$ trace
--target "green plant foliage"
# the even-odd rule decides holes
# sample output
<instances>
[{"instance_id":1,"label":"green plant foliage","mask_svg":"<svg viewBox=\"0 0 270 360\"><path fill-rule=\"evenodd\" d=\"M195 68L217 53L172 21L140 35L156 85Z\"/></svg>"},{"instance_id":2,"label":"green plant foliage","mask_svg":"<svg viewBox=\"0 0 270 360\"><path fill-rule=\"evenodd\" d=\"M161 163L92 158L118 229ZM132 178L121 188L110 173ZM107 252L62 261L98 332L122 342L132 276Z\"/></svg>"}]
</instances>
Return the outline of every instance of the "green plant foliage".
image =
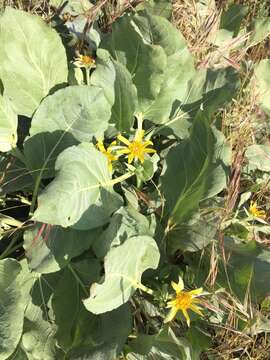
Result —
<instances>
[{"instance_id":1,"label":"green plant foliage","mask_svg":"<svg viewBox=\"0 0 270 360\"><path fill-rule=\"evenodd\" d=\"M269 249L266 249L254 241L246 244L233 244L229 238L226 246L228 251L231 255L231 257L228 266L230 285L233 286L235 292L243 299L248 289L250 288L250 292L253 297L258 297L262 300L266 294L269 287L269 273L270 269L269 265L270 255ZM237 267L237 271L231 271L236 265Z\"/></svg>"},{"instance_id":2,"label":"green plant foliage","mask_svg":"<svg viewBox=\"0 0 270 360\"><path fill-rule=\"evenodd\" d=\"M244 330L250 336L269 328L266 320L257 314L261 300L266 308L269 283L269 174L268 126L270 77L269 60L263 59L256 65L249 58L248 48L264 40L269 34L268 19L254 19L254 26L246 27L247 7L232 3L218 16L212 1L194 2L196 37L184 37L171 22L172 4L166 0L152 0L140 3L73 1L52 0L39 6L16 2L20 10L6 7L0 20L0 360L94 360L139 359L198 360L210 346L209 335L226 327L233 313L236 333ZM257 58L257 47L250 52Z\"/></svg>"},{"instance_id":3,"label":"green plant foliage","mask_svg":"<svg viewBox=\"0 0 270 360\"><path fill-rule=\"evenodd\" d=\"M133 124L134 118L134 114L137 104L137 89L133 84L131 75L127 70L120 62L112 60L107 52L99 50L98 55L97 67L91 78L91 83L102 88L107 99L111 106L112 115L110 121L111 124L115 126L118 131L129 131Z\"/></svg>"},{"instance_id":4,"label":"green plant foliage","mask_svg":"<svg viewBox=\"0 0 270 360\"><path fill-rule=\"evenodd\" d=\"M132 77L138 93L138 107L137 111L141 112L148 108L159 93L163 80L167 61L165 52L159 45L151 45L145 42L144 38L138 33L137 28L132 16L126 15L113 24L112 33L105 38L101 43L101 47L107 49L113 58L123 64L129 71Z\"/></svg>"},{"instance_id":5,"label":"green plant foliage","mask_svg":"<svg viewBox=\"0 0 270 360\"><path fill-rule=\"evenodd\" d=\"M176 337L176 336L170 327L165 327L156 335L139 335L137 339L133 340L130 344L130 348L132 349L132 352L128 354L127 359L130 360L145 360L150 358L148 357L153 357L158 360L167 359L165 360L173 359L194 360L198 359L198 354L205 348L209 345L208 341L201 342L197 340L196 346L191 345L187 338ZM194 333L190 336L193 344L195 343L193 337L201 338L205 337L201 334L192 332Z\"/></svg>"},{"instance_id":6,"label":"green plant foliage","mask_svg":"<svg viewBox=\"0 0 270 360\"><path fill-rule=\"evenodd\" d=\"M0 147L0 151L5 152L10 150L14 147L16 146L17 138L17 116L15 113L9 100L6 96L0 96Z\"/></svg>"},{"instance_id":7,"label":"green plant foliage","mask_svg":"<svg viewBox=\"0 0 270 360\"><path fill-rule=\"evenodd\" d=\"M270 150L269 146L265 145L252 145L247 148L247 149L245 154L248 160L250 169L257 169L265 172L269 172L270 170Z\"/></svg>"},{"instance_id":8,"label":"green plant foliage","mask_svg":"<svg viewBox=\"0 0 270 360\"><path fill-rule=\"evenodd\" d=\"M70 263L71 259L79 255L89 248L100 232L100 230L79 231L74 229L68 228L66 229L59 226L46 226L46 224L37 224L34 228L29 230L24 233L24 247L30 268L36 272L41 273L49 273L57 271L65 267ZM84 241L80 241L83 237Z\"/></svg>"},{"instance_id":9,"label":"green plant foliage","mask_svg":"<svg viewBox=\"0 0 270 360\"><path fill-rule=\"evenodd\" d=\"M40 204L33 217L35 220L49 224L60 225L64 227L71 226L78 229L85 230L95 228L102 225L108 221L111 214L121 206L121 200L118 194L113 191L113 185L105 156L96 150L92 144L82 143L80 145L71 147L62 152L58 158L55 167L58 172L56 177L41 195L38 200Z\"/></svg>"},{"instance_id":10,"label":"green plant foliage","mask_svg":"<svg viewBox=\"0 0 270 360\"><path fill-rule=\"evenodd\" d=\"M159 252L155 242L150 236L138 236L129 238L121 245L111 250L105 259L105 279L103 284L95 284L91 289L90 298L85 300L84 303L87 309L92 312L98 314L112 310L127 302L136 289L140 287L141 276L144 271L149 268L155 269L158 265L159 259ZM124 261L120 263L118 259L123 259Z\"/></svg>"},{"instance_id":11,"label":"green plant foliage","mask_svg":"<svg viewBox=\"0 0 270 360\"><path fill-rule=\"evenodd\" d=\"M0 261L0 285L1 299L0 322L0 332L1 336L0 349L0 359L6 360L15 350L20 340L23 330L24 318L24 314L29 298L29 294L27 290L32 280L30 275L25 267L15 260L11 259L6 259Z\"/></svg>"},{"instance_id":12,"label":"green plant foliage","mask_svg":"<svg viewBox=\"0 0 270 360\"><path fill-rule=\"evenodd\" d=\"M207 193L214 187L216 193L220 192L224 186L224 181L219 182L219 178L215 179L215 169L218 165L215 162L214 154L215 150L215 139L210 127L207 119L199 114L196 119L192 128L190 138L171 149L165 158L166 164L166 168L165 172L161 178L162 190L166 199L165 212L170 224L174 226L186 221L194 212L198 210L199 202L207 197Z\"/></svg>"},{"instance_id":13,"label":"green plant foliage","mask_svg":"<svg viewBox=\"0 0 270 360\"><path fill-rule=\"evenodd\" d=\"M17 113L21 115L31 116L40 104L41 100L53 90L67 81L67 64L64 47L58 34L44 22L41 18L25 13L25 12L7 7L4 13L0 19L0 77L3 83L5 94L11 99Z\"/></svg>"},{"instance_id":14,"label":"green plant foliage","mask_svg":"<svg viewBox=\"0 0 270 360\"><path fill-rule=\"evenodd\" d=\"M269 36L270 32L270 21L268 17L264 17L266 18L262 18L254 19L252 25L251 34L248 43L249 47L254 46L266 39Z\"/></svg>"},{"instance_id":15,"label":"green plant foliage","mask_svg":"<svg viewBox=\"0 0 270 360\"><path fill-rule=\"evenodd\" d=\"M64 351L69 351L70 349L82 346L99 344L99 339L92 338L96 331L94 329L99 327L98 320L91 313L87 312L82 303L81 298L86 295L83 291L82 285L76 279L74 274L82 279L82 284L90 284L99 279L100 266L98 261L95 259L86 259L77 263L71 264L64 270L59 280L58 285L53 295L52 302L52 306L55 316L55 322L57 326L57 331L56 336L58 343ZM68 301L63 305L63 297L67 297ZM72 315L69 317L65 316L68 313Z\"/></svg>"},{"instance_id":16,"label":"green plant foliage","mask_svg":"<svg viewBox=\"0 0 270 360\"><path fill-rule=\"evenodd\" d=\"M9 156L5 158L0 158L0 175L1 179L0 184L0 194L3 195L8 193L12 193L16 191L31 189L33 188L33 177L31 173L23 162L17 158Z\"/></svg>"},{"instance_id":17,"label":"green plant foliage","mask_svg":"<svg viewBox=\"0 0 270 360\"><path fill-rule=\"evenodd\" d=\"M28 166L36 177L39 175L46 178L54 176L55 161L58 155L69 146L78 144L79 141L90 141L94 136L98 138L103 136L103 132L107 129L109 120L111 113L111 108L101 89L93 86L89 87L83 86L72 86L58 91L44 100L34 115L30 132L31 138L26 141L24 150Z\"/></svg>"},{"instance_id":18,"label":"green plant foliage","mask_svg":"<svg viewBox=\"0 0 270 360\"><path fill-rule=\"evenodd\" d=\"M269 100L268 102L270 91L270 60L266 59L265 59L261 61L255 67L255 79L257 86L257 90L259 94L259 100L263 109L269 114L270 114Z\"/></svg>"},{"instance_id":19,"label":"green plant foliage","mask_svg":"<svg viewBox=\"0 0 270 360\"><path fill-rule=\"evenodd\" d=\"M233 33L233 36L237 36L239 32L241 24L248 12L248 8L246 6L239 4L231 4L226 12L223 12L222 16L221 17L220 27L221 29L225 29Z\"/></svg>"}]
</instances>

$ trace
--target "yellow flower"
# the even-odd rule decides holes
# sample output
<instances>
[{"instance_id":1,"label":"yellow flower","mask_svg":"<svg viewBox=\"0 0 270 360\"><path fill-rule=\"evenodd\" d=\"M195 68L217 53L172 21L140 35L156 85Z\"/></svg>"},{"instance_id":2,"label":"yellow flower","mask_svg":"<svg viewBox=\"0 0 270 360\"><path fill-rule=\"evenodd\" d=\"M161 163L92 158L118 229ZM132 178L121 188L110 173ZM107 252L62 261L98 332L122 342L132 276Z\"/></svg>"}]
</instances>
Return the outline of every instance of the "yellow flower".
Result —
<instances>
[{"instance_id":1,"label":"yellow flower","mask_svg":"<svg viewBox=\"0 0 270 360\"><path fill-rule=\"evenodd\" d=\"M112 171L112 162L118 160L118 156L113 154L112 151L113 151L113 147L116 143L116 141L114 141L109 145L107 149L105 148L102 140L98 140L97 147L99 151L107 157L109 170Z\"/></svg>"},{"instance_id":2,"label":"yellow flower","mask_svg":"<svg viewBox=\"0 0 270 360\"><path fill-rule=\"evenodd\" d=\"M266 214L264 210L260 210L257 206L257 203L253 201L250 202L249 210L250 214L254 217L255 217L259 218L264 219L266 218Z\"/></svg>"},{"instance_id":3,"label":"yellow flower","mask_svg":"<svg viewBox=\"0 0 270 360\"><path fill-rule=\"evenodd\" d=\"M130 141L121 135L118 135L118 140L119 140L127 146L123 149L118 151L120 155L124 154L128 155L128 163L132 163L133 160L139 159L141 163L143 163L145 159L145 154L155 153L157 151L148 147L154 144L149 140L145 141L143 140L144 134L144 130L141 129L136 131L135 138L131 141Z\"/></svg>"},{"instance_id":4,"label":"yellow flower","mask_svg":"<svg viewBox=\"0 0 270 360\"><path fill-rule=\"evenodd\" d=\"M76 59L75 57L76 62L75 60L74 63L76 66L81 68L82 67L89 69L95 67L95 59L88 55L82 55L80 54Z\"/></svg>"},{"instance_id":5,"label":"yellow flower","mask_svg":"<svg viewBox=\"0 0 270 360\"><path fill-rule=\"evenodd\" d=\"M176 293L175 298L167 303L167 308L172 308L165 319L165 323L173 320L176 315L178 311L182 311L183 314L187 322L188 326L190 326L190 318L187 311L189 309L197 313L201 316L204 314L201 312L201 308L196 305L202 303L198 298L202 293L204 289L200 288L189 291L184 291L184 285L183 281L179 276L179 280L178 284L173 281L171 284Z\"/></svg>"}]
</instances>

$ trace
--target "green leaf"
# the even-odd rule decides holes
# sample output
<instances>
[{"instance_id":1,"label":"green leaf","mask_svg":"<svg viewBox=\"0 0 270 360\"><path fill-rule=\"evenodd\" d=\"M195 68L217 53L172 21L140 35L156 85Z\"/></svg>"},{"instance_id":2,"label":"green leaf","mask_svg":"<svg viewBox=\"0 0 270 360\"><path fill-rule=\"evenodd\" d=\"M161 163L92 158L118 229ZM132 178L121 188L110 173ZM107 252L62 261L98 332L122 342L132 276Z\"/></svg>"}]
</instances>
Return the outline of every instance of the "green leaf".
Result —
<instances>
[{"instance_id":1,"label":"green leaf","mask_svg":"<svg viewBox=\"0 0 270 360\"><path fill-rule=\"evenodd\" d=\"M40 273L49 273L57 271L66 266L70 263L71 259L81 254L90 247L93 242L100 233L100 229L84 231L72 229L71 228L65 229L58 226L45 226L45 224L37 224L35 228L25 231L24 236L24 248L30 269Z\"/></svg>"},{"instance_id":2,"label":"green leaf","mask_svg":"<svg viewBox=\"0 0 270 360\"><path fill-rule=\"evenodd\" d=\"M24 329L20 345L21 347L27 355L27 359L32 360L41 360L45 359L52 360L58 359L60 360L64 359L62 351L56 347L56 338L55 340L56 327L50 319L47 305L56 282L56 278L50 277L39 277L36 281L31 291L31 300L26 310L25 314Z\"/></svg>"},{"instance_id":3,"label":"green leaf","mask_svg":"<svg viewBox=\"0 0 270 360\"><path fill-rule=\"evenodd\" d=\"M184 38L180 32L176 28L172 23L165 18L160 16L149 15L147 11L141 11L134 15L132 20L137 27L140 33L146 42L153 45L161 46L165 52L168 57L177 53L186 48L186 42Z\"/></svg>"},{"instance_id":4,"label":"green leaf","mask_svg":"<svg viewBox=\"0 0 270 360\"><path fill-rule=\"evenodd\" d=\"M151 231L149 222L146 217L141 214L136 210L129 207L121 207L118 211L114 213L112 217L109 225L105 231L97 238L93 246L93 249L97 257L104 258L105 256L112 247L116 247L123 243L124 241L133 236L144 235L150 236L154 235Z\"/></svg>"},{"instance_id":5,"label":"green leaf","mask_svg":"<svg viewBox=\"0 0 270 360\"><path fill-rule=\"evenodd\" d=\"M215 185L214 171L215 167L213 165L215 149L215 139L207 120L204 116L199 115L195 120L191 133L190 138L182 142L170 150L166 157L166 168L165 172L161 178L161 190L164 195L166 201L165 206L165 212L168 217L171 224L179 224L190 218L191 214L198 209L199 202L207 196L207 194Z\"/></svg>"},{"instance_id":6,"label":"green leaf","mask_svg":"<svg viewBox=\"0 0 270 360\"><path fill-rule=\"evenodd\" d=\"M5 360L14 352L20 339L23 327L23 320L25 305L21 300L20 288L18 286L17 277L21 270L21 266L17 261L9 259L0 261L0 288L1 296L0 319L0 334L1 338L0 347L0 359Z\"/></svg>"},{"instance_id":7,"label":"green leaf","mask_svg":"<svg viewBox=\"0 0 270 360\"><path fill-rule=\"evenodd\" d=\"M0 345L0 359L5 360L14 352L20 340L23 330L24 314L29 298L29 291L32 284L32 278L25 266L25 264L21 264L15 260L11 259L0 260L0 291L1 295L0 318L0 336L1 340Z\"/></svg>"},{"instance_id":8,"label":"green leaf","mask_svg":"<svg viewBox=\"0 0 270 360\"><path fill-rule=\"evenodd\" d=\"M161 123L168 120L173 107L176 104L183 101L188 83L188 80L193 76L195 71L193 58L187 48L184 38L178 30L168 21L163 17L150 15L146 12L140 12L134 16L133 20L145 41L151 45L160 46L163 48L167 56L167 64L164 75L164 79L157 97L144 112L144 117L156 123Z\"/></svg>"},{"instance_id":9,"label":"green leaf","mask_svg":"<svg viewBox=\"0 0 270 360\"><path fill-rule=\"evenodd\" d=\"M247 243L238 244L234 244L230 238L226 238L225 247L226 251L230 256L227 266L229 276L230 284L234 291L241 299L245 298L247 289L250 287L250 292L252 296L257 302L263 299L267 295L270 284L270 250L254 241L251 241Z\"/></svg>"},{"instance_id":10,"label":"green leaf","mask_svg":"<svg viewBox=\"0 0 270 360\"><path fill-rule=\"evenodd\" d=\"M268 59L264 59L259 62L255 67L254 73L257 86L257 90L259 94L259 99L258 97L259 102L264 110L269 114L270 114L269 96L270 94L270 60Z\"/></svg>"},{"instance_id":11,"label":"green leaf","mask_svg":"<svg viewBox=\"0 0 270 360\"><path fill-rule=\"evenodd\" d=\"M269 172L270 170L270 146L266 145L259 145L253 144L255 145L250 145L247 149L245 154L248 160L249 164L249 168L253 169L257 169L262 171Z\"/></svg>"},{"instance_id":12,"label":"green leaf","mask_svg":"<svg viewBox=\"0 0 270 360\"><path fill-rule=\"evenodd\" d=\"M28 173L32 175L32 180L36 180L39 176L44 179L49 178L53 178L55 175L55 162L59 154L69 147L75 145L79 144L79 140L78 142L71 133L59 130L60 131L48 132L43 132L35 135L28 139L24 144L24 149L25 161L27 165Z\"/></svg>"},{"instance_id":13,"label":"green leaf","mask_svg":"<svg viewBox=\"0 0 270 360\"><path fill-rule=\"evenodd\" d=\"M78 85L62 89L47 97L42 103L35 114L32 121L30 133L31 136L47 131L52 132L61 130L61 131L71 133L79 142L92 140L92 136L100 137L107 128L109 119L111 114L111 106L106 99L103 90L95 86L82 86Z\"/></svg>"},{"instance_id":14,"label":"green leaf","mask_svg":"<svg viewBox=\"0 0 270 360\"><path fill-rule=\"evenodd\" d=\"M172 11L172 5L171 1L167 0L151 0L144 3L143 4L148 11L150 13L155 15L162 16L169 20L171 19Z\"/></svg>"},{"instance_id":15,"label":"green leaf","mask_svg":"<svg viewBox=\"0 0 270 360\"><path fill-rule=\"evenodd\" d=\"M250 47L254 46L265 40L270 34L270 21L269 17L264 17L266 18L261 18L255 19L252 23L251 28L252 26L252 31L247 45Z\"/></svg>"},{"instance_id":16,"label":"green leaf","mask_svg":"<svg viewBox=\"0 0 270 360\"><path fill-rule=\"evenodd\" d=\"M83 143L79 145L71 147L62 152L57 159L55 167L57 172L56 178L51 182L38 199L39 206L35 212L33 219L49 224L58 225L65 227L71 226L77 229L85 230L98 227L108 222L110 215L120 207L122 202L120 197L113 189L113 183L111 179L111 174L108 167L107 158L95 148L93 144Z\"/></svg>"},{"instance_id":17,"label":"green leaf","mask_svg":"<svg viewBox=\"0 0 270 360\"><path fill-rule=\"evenodd\" d=\"M93 137L97 138L102 137L104 132L107 128L111 113L111 106L105 97L103 90L94 86L72 86L58 91L44 100L36 112L33 118L30 133L31 137L24 145L24 151L28 164L29 169L35 171L35 177L41 172L43 177L54 177L55 158L66 148L84 141L92 141Z\"/></svg>"},{"instance_id":18,"label":"green leaf","mask_svg":"<svg viewBox=\"0 0 270 360\"><path fill-rule=\"evenodd\" d=\"M203 111L205 115L210 116L233 97L239 85L239 77L236 71L230 67L225 69L212 70L208 69L198 70L190 79L186 79L187 83L182 84L184 93L180 94L179 101L177 99L173 104L172 110L169 119L163 123L174 132L176 136L183 138L187 131L187 122L193 120L199 109ZM190 69L190 73L192 76L192 69ZM174 76L172 72L171 77Z\"/></svg>"},{"instance_id":19,"label":"green leaf","mask_svg":"<svg viewBox=\"0 0 270 360\"><path fill-rule=\"evenodd\" d=\"M26 167L24 163L17 159L13 157L8 157L6 158L0 158L0 194L3 195L5 194L23 190L32 189L34 184L33 183L33 178L30 171Z\"/></svg>"},{"instance_id":20,"label":"green leaf","mask_svg":"<svg viewBox=\"0 0 270 360\"><path fill-rule=\"evenodd\" d=\"M248 7L240 4L231 4L225 12L223 12L220 21L220 29L225 29L231 32L232 32L234 37L238 35L242 21L247 14L248 12Z\"/></svg>"},{"instance_id":21,"label":"green leaf","mask_svg":"<svg viewBox=\"0 0 270 360\"><path fill-rule=\"evenodd\" d=\"M94 329L95 334L99 336L100 342L99 346L81 346L73 350L68 353L69 359L76 360L115 360L119 355L128 336L131 332L132 328L132 318L129 306L125 304L120 307L114 311L108 312L99 316L95 316L99 321L99 326Z\"/></svg>"},{"instance_id":22,"label":"green leaf","mask_svg":"<svg viewBox=\"0 0 270 360\"><path fill-rule=\"evenodd\" d=\"M54 292L52 300L52 308L54 313L57 330L56 336L58 343L64 351L68 351L73 348L90 345L93 347L98 345L101 341L98 331L99 323L99 319L88 312L83 305L82 298L85 294L84 292L86 288L82 289L82 285L88 286L99 279L100 265L98 261L90 258L76 263L76 267L71 263L62 273L57 286ZM76 280L80 277L80 273L87 274L87 278L81 284Z\"/></svg>"},{"instance_id":23,"label":"green leaf","mask_svg":"<svg viewBox=\"0 0 270 360\"><path fill-rule=\"evenodd\" d=\"M119 62L110 59L109 54L103 50L99 50L97 53L98 57L96 62L97 66L91 77L91 83L102 88L106 97L112 108L112 115L110 121L111 124L115 126L118 131L129 131L133 124L134 120L134 114L137 103L137 92L136 88L133 84L131 75L125 67Z\"/></svg>"},{"instance_id":24,"label":"green leaf","mask_svg":"<svg viewBox=\"0 0 270 360\"><path fill-rule=\"evenodd\" d=\"M3 152L9 151L16 146L17 140L17 116L12 107L10 100L5 96L0 96L0 151Z\"/></svg>"},{"instance_id":25,"label":"green leaf","mask_svg":"<svg viewBox=\"0 0 270 360\"><path fill-rule=\"evenodd\" d=\"M208 219L201 218L194 222L190 223L186 223L182 224L169 232L167 238L167 249L168 253L173 254L178 250L180 250L183 252L187 251L192 252L198 251L204 249L209 243L213 241L217 230L217 223Z\"/></svg>"},{"instance_id":26,"label":"green leaf","mask_svg":"<svg viewBox=\"0 0 270 360\"><path fill-rule=\"evenodd\" d=\"M30 117L40 104L41 100L49 94L55 87L67 82L67 67L66 54L60 36L39 17L23 11L7 7L4 13L0 19L0 77L4 86L5 93L11 100L18 114Z\"/></svg>"},{"instance_id":27,"label":"green leaf","mask_svg":"<svg viewBox=\"0 0 270 360\"><path fill-rule=\"evenodd\" d=\"M182 337L177 337L174 333L170 327L164 327L158 334L154 335L148 335L140 334L135 340L131 341L130 346L133 352L128 354L127 357L128 360L146 360L152 358L156 360L169 360L173 359L190 360L195 360L199 359L196 353L202 352L193 347L193 343L191 343L186 339Z\"/></svg>"},{"instance_id":28,"label":"green leaf","mask_svg":"<svg viewBox=\"0 0 270 360\"><path fill-rule=\"evenodd\" d=\"M105 269L105 278L103 284L94 284L91 288L91 293L89 298L84 301L86 308L93 313L98 314L112 310L127 302L129 299L140 285L141 277L143 272L150 268L154 269L157 268L159 261L159 251L155 241L150 236L136 236L128 239L122 244L119 246L110 250L105 259L104 265ZM120 262L119 259L125 260Z\"/></svg>"},{"instance_id":29,"label":"green leaf","mask_svg":"<svg viewBox=\"0 0 270 360\"><path fill-rule=\"evenodd\" d=\"M113 24L112 31L101 43L101 47L108 50L114 59L124 65L129 71L132 77L138 93L138 107L137 111L143 112L155 99L159 92L164 78L164 73L166 66L166 55L163 49L159 46L151 45L147 44L140 34L136 30L136 26L131 15L126 14Z\"/></svg>"},{"instance_id":30,"label":"green leaf","mask_svg":"<svg viewBox=\"0 0 270 360\"><path fill-rule=\"evenodd\" d=\"M171 114L174 110L174 107L184 102L186 98L188 83L194 74L195 70L194 65L194 60L186 47L182 51L172 55L167 60L167 66L165 71L164 80L162 84L161 89L155 101L144 111L144 117L154 122L159 124L168 122Z\"/></svg>"}]
</instances>

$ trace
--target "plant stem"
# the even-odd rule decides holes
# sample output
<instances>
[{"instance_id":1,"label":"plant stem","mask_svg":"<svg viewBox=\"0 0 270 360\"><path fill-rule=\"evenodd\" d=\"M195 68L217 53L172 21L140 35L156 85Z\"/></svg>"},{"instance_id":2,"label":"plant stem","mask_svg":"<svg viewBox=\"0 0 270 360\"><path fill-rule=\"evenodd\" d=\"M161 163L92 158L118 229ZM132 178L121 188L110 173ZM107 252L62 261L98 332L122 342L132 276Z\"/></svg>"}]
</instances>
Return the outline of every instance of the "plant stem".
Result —
<instances>
[{"instance_id":1,"label":"plant stem","mask_svg":"<svg viewBox=\"0 0 270 360\"><path fill-rule=\"evenodd\" d=\"M26 159L24 155L19 149L20 148L15 147L17 148L13 148L10 153L11 153L11 155L15 157L21 161L26 165Z\"/></svg>"},{"instance_id":2,"label":"plant stem","mask_svg":"<svg viewBox=\"0 0 270 360\"><path fill-rule=\"evenodd\" d=\"M112 186L118 183L122 182L127 179L133 176L134 174L134 172L131 173L129 172L116 178L110 181L110 186Z\"/></svg>"},{"instance_id":3,"label":"plant stem","mask_svg":"<svg viewBox=\"0 0 270 360\"><path fill-rule=\"evenodd\" d=\"M0 256L0 260L4 259L5 258L19 248L23 246L22 245L23 243L18 244L14 246L13 246L16 242L18 239L18 237L16 236L14 236L10 243L3 253Z\"/></svg>"},{"instance_id":4,"label":"plant stem","mask_svg":"<svg viewBox=\"0 0 270 360\"><path fill-rule=\"evenodd\" d=\"M68 267L71 272L76 280L80 285L85 295L88 297L89 295L83 283L79 277L76 272L72 267L71 264L68 264Z\"/></svg>"},{"instance_id":5,"label":"plant stem","mask_svg":"<svg viewBox=\"0 0 270 360\"><path fill-rule=\"evenodd\" d=\"M41 171L36 180L34 189L31 203L29 214L31 217L33 214L34 210L37 197L40 183L42 178L42 173Z\"/></svg>"},{"instance_id":6,"label":"plant stem","mask_svg":"<svg viewBox=\"0 0 270 360\"><path fill-rule=\"evenodd\" d=\"M138 288L150 295L153 295L154 293L155 292L151 289L147 287L140 283L138 283L137 286Z\"/></svg>"},{"instance_id":7,"label":"plant stem","mask_svg":"<svg viewBox=\"0 0 270 360\"><path fill-rule=\"evenodd\" d=\"M86 78L86 85L89 85L90 83L90 70L85 68Z\"/></svg>"}]
</instances>

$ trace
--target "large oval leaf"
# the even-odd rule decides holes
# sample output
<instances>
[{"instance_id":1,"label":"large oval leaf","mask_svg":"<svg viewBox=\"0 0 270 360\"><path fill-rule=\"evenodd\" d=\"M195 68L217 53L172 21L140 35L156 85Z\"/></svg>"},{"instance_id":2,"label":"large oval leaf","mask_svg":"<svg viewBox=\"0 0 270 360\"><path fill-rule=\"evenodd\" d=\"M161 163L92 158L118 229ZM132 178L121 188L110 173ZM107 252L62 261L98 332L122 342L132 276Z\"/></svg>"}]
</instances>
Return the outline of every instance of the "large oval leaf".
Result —
<instances>
[{"instance_id":1,"label":"large oval leaf","mask_svg":"<svg viewBox=\"0 0 270 360\"><path fill-rule=\"evenodd\" d=\"M39 17L23 11L17 10L7 7L3 15L0 19L0 77L3 83L6 95L8 95L14 104L18 114L25 115L30 117L39 105L41 100L56 86L67 82L67 63L65 49L58 34L51 28Z\"/></svg>"},{"instance_id":2,"label":"large oval leaf","mask_svg":"<svg viewBox=\"0 0 270 360\"><path fill-rule=\"evenodd\" d=\"M155 99L159 92L164 78L164 73L167 61L165 51L159 46L147 44L141 35L136 30L136 24L133 23L132 16L126 15L113 24L112 33L105 38L101 43L101 47L107 49L115 60L126 66L132 76L133 80L138 92L138 111L144 111Z\"/></svg>"},{"instance_id":3,"label":"large oval leaf","mask_svg":"<svg viewBox=\"0 0 270 360\"><path fill-rule=\"evenodd\" d=\"M90 297L84 301L86 308L93 313L98 314L113 310L114 309L127 302L134 292L140 285L141 277L143 272L150 268L154 269L157 268L159 261L159 251L156 242L150 236L136 236L128 239L121 245L115 248L112 248L105 259L104 268L105 266L105 281L101 284L94 284L91 288L91 293Z\"/></svg>"},{"instance_id":4,"label":"large oval leaf","mask_svg":"<svg viewBox=\"0 0 270 360\"><path fill-rule=\"evenodd\" d=\"M108 166L107 158L95 148L92 144L87 143L83 143L77 146L73 146L63 151L57 159L56 164L57 174L55 178L38 198L38 207L34 214L34 219L42 222L56 225L60 225L64 227L71 226L78 229L89 229L101 226L107 222L111 214L121 206L122 202L120 196L113 191L111 176Z\"/></svg>"},{"instance_id":5,"label":"large oval leaf","mask_svg":"<svg viewBox=\"0 0 270 360\"><path fill-rule=\"evenodd\" d=\"M26 141L24 145L24 150L29 169L33 170L36 177L41 171L43 177L54 177L54 170L55 160L60 153L68 147L83 141L91 141L93 137L97 138L102 137L104 132L107 128L111 113L111 105L107 100L102 89L94 86L72 86L58 91L44 100L34 115L30 132L31 138Z\"/></svg>"},{"instance_id":6,"label":"large oval leaf","mask_svg":"<svg viewBox=\"0 0 270 360\"><path fill-rule=\"evenodd\" d=\"M111 106L105 97L103 90L94 86L82 86L78 85L65 88L58 91L44 100L35 114L33 118L30 133L31 136L47 131L52 132L61 130L70 133L79 141L91 141L93 136L100 137L107 128L111 113Z\"/></svg>"}]
</instances>

